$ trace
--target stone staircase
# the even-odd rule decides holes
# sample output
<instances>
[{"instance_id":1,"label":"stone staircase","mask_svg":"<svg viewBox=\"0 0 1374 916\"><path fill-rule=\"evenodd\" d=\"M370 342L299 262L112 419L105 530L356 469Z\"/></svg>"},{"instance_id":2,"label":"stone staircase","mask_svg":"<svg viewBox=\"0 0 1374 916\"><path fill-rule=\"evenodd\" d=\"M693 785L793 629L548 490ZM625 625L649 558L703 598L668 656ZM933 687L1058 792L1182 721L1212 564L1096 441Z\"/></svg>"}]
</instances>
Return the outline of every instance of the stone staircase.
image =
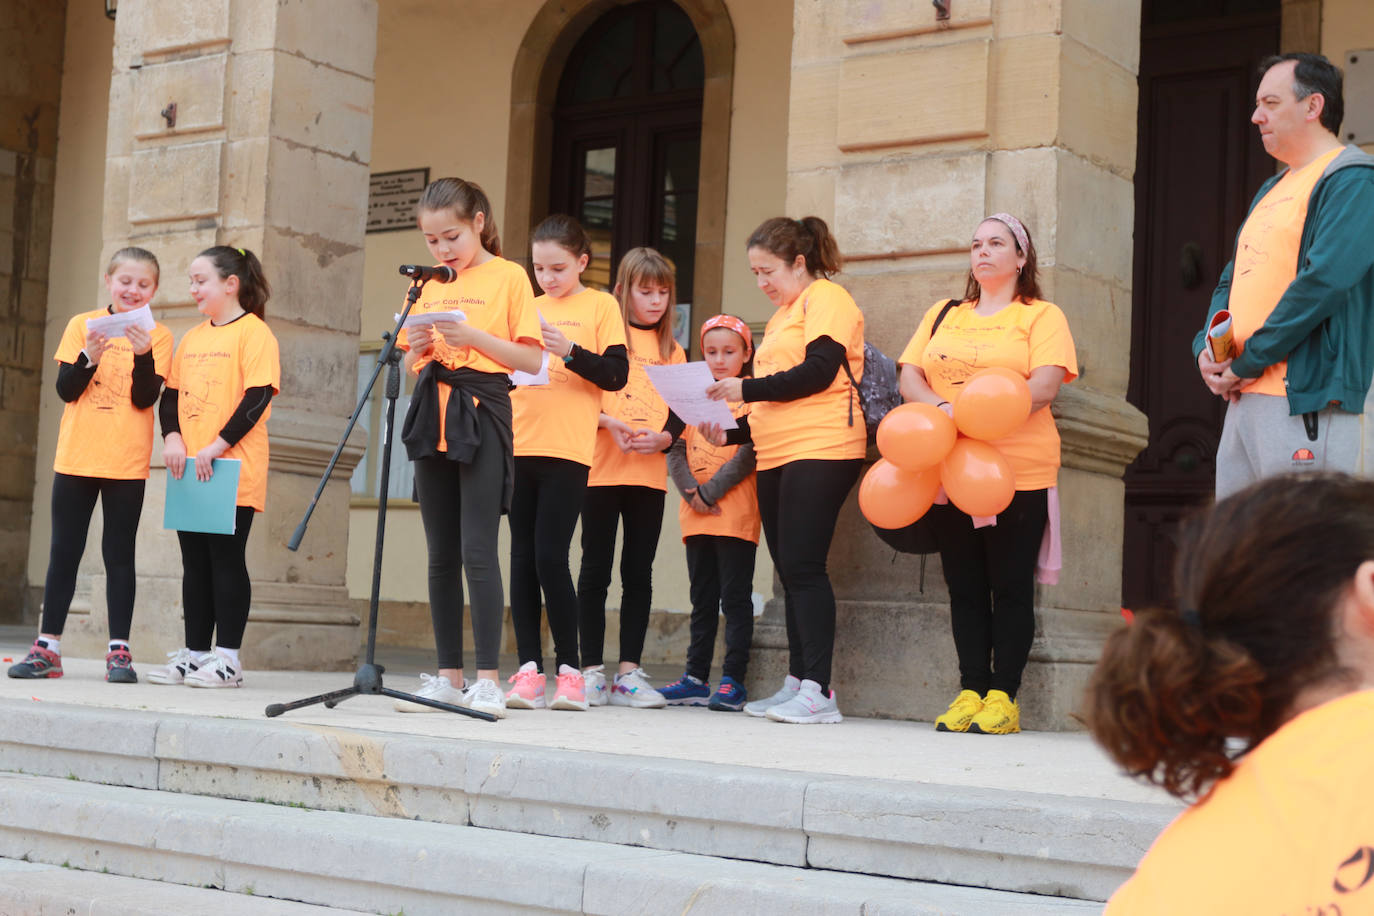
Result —
<instances>
[{"instance_id":1,"label":"stone staircase","mask_svg":"<svg viewBox=\"0 0 1374 916\"><path fill-rule=\"evenodd\" d=\"M419 914L481 913L1036 914L1096 912L1178 808L1174 804L913 782L504 743L497 725L460 739L265 719L234 719L0 698L0 913L306 913L334 911Z\"/></svg>"}]
</instances>

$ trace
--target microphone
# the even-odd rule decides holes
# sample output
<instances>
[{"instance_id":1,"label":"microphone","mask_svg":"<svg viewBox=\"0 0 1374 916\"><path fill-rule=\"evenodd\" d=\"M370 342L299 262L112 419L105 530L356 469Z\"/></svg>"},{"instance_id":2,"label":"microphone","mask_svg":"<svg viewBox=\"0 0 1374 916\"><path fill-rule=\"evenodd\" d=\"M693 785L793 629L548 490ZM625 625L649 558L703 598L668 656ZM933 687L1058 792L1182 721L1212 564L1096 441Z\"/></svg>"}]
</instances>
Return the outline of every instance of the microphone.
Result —
<instances>
[{"instance_id":1,"label":"microphone","mask_svg":"<svg viewBox=\"0 0 1374 916\"><path fill-rule=\"evenodd\" d=\"M433 266L411 265L402 265L399 269L400 274L419 282L426 282L432 280L442 283L448 283L456 280L456 272L451 268L445 265Z\"/></svg>"}]
</instances>

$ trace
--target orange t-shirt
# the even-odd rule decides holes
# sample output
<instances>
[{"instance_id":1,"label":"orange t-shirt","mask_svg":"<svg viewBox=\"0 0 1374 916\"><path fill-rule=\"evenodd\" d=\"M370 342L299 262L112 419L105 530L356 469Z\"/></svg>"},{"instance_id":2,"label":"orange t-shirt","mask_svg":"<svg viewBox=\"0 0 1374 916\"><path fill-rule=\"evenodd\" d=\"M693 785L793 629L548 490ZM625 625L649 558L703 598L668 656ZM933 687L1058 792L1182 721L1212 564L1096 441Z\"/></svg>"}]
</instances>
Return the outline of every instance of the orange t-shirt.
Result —
<instances>
[{"instance_id":1,"label":"orange t-shirt","mask_svg":"<svg viewBox=\"0 0 1374 916\"><path fill-rule=\"evenodd\" d=\"M1240 231L1233 268L1228 303L1235 341L1242 351L1245 341L1263 325L1296 275L1301 237L1312 190L1329 162L1342 151L1343 147L1331 151L1299 170L1286 173L1253 208ZM1241 385L1241 392L1286 396L1286 360L1268 366L1258 378Z\"/></svg>"},{"instance_id":2,"label":"orange t-shirt","mask_svg":"<svg viewBox=\"0 0 1374 916\"><path fill-rule=\"evenodd\" d=\"M60 425L54 467L55 472L77 476L124 480L147 479L154 436L154 407L136 409L131 400L134 353L127 338L121 337L109 341L86 389L78 399L65 405ZM74 364L84 348L87 320L109 314L108 308L78 314L68 322L54 357L59 362ZM154 368L157 375L166 378L173 350L172 333L158 322L151 333Z\"/></svg>"},{"instance_id":3,"label":"orange t-shirt","mask_svg":"<svg viewBox=\"0 0 1374 916\"><path fill-rule=\"evenodd\" d=\"M944 304L943 300L929 309L897 362L921 367L931 388L944 399L953 402L967 378L988 367L1006 367L1028 378L1033 370L1046 365L1065 368L1065 384L1077 377L1077 364L1073 341L1066 318L1055 304L1036 299L1029 304L1016 300L992 316L977 315L974 303L961 303L949 311L932 342L929 330ZM1016 490L1037 490L1056 486L1060 459L1060 438L1049 406L1033 412L1021 428L1009 436L992 442L1006 457L1014 473Z\"/></svg>"},{"instance_id":4,"label":"orange t-shirt","mask_svg":"<svg viewBox=\"0 0 1374 916\"><path fill-rule=\"evenodd\" d=\"M549 383L545 385L521 385L512 392L515 455L559 458L591 466L593 461L602 390L569 369L560 357L551 355L549 361ZM618 301L607 293L592 289L586 289L579 293L558 300L545 295L534 300L537 313L580 347L599 355L614 345L626 345L624 324Z\"/></svg>"},{"instance_id":5,"label":"orange t-shirt","mask_svg":"<svg viewBox=\"0 0 1374 916\"><path fill-rule=\"evenodd\" d=\"M239 318L219 327L207 320L188 331L176 349L167 386L178 390L178 417L188 459L213 442L238 407L247 389L271 385L274 395L279 392L280 368L277 340L263 320L248 312ZM227 449L221 457L241 460L236 504L264 512L269 452L267 425L271 412L270 404L260 419L239 442Z\"/></svg>"},{"instance_id":6,"label":"orange t-shirt","mask_svg":"<svg viewBox=\"0 0 1374 916\"><path fill-rule=\"evenodd\" d=\"M808 459L839 460L862 458L866 452L866 427L857 391L853 391L848 375L841 366L828 388L814 395L787 402L758 401L752 404L750 427L758 458L758 471L771 469L792 461ZM806 346L824 336L844 346L851 373L857 382L863 378L864 317L846 289L825 278L812 282L791 305L779 307L768 323L754 359L754 375L759 378L796 367L804 361Z\"/></svg>"},{"instance_id":7,"label":"orange t-shirt","mask_svg":"<svg viewBox=\"0 0 1374 916\"><path fill-rule=\"evenodd\" d=\"M757 498L757 473L752 473L721 496L715 505L722 511L719 515L697 513L684 498L680 501L679 518L683 539L695 535L725 536L758 543L760 531L760 515ZM693 427L688 427L683 435L689 469L699 484L708 482L722 466L736 455L739 445L714 446ZM730 404L735 419L749 415L751 404Z\"/></svg>"},{"instance_id":8,"label":"orange t-shirt","mask_svg":"<svg viewBox=\"0 0 1374 916\"><path fill-rule=\"evenodd\" d=\"M466 324L502 339L540 344L542 340L530 281L523 268L510 260L494 257L484 263L463 271L453 282L445 284L434 282L427 283L410 314L462 310L466 316ZM509 374L512 370L474 347L450 347L437 331L432 331L435 344L430 354L415 361L411 371L417 375L431 362L437 361L448 369L470 368L480 372ZM440 381L437 386L439 395L439 451L446 451L445 428L448 401L452 387ZM397 347L409 351L409 329L402 329L397 339Z\"/></svg>"},{"instance_id":9,"label":"orange t-shirt","mask_svg":"<svg viewBox=\"0 0 1374 916\"><path fill-rule=\"evenodd\" d=\"M666 362L661 356L656 331L632 327L628 330L629 374L626 386L621 390L602 393L600 411L621 421L635 430L646 429L657 432L663 429L670 411L645 373L645 367L686 362L684 350L674 341L672 355ZM646 454L621 451L608 430L597 428L594 457L587 486L641 486L666 491L666 455L662 453Z\"/></svg>"},{"instance_id":10,"label":"orange t-shirt","mask_svg":"<svg viewBox=\"0 0 1374 916\"><path fill-rule=\"evenodd\" d=\"M1363 690L1325 703L1290 720L1243 759L1230 776L1215 786L1206 798L1184 811L1155 841L1133 875L1109 900L1106 916L1212 916L1230 913L1281 916L1374 914L1374 734L1374 690Z\"/></svg>"}]
</instances>

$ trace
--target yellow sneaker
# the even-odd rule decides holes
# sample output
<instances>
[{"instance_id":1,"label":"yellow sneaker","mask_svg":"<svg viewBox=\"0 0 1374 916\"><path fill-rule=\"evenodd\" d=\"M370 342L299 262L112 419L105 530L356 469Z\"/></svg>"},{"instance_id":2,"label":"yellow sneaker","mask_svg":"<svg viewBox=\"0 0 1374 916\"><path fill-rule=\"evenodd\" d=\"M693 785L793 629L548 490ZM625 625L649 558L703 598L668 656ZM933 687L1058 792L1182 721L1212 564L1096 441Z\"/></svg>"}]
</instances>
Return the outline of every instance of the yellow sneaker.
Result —
<instances>
[{"instance_id":1,"label":"yellow sneaker","mask_svg":"<svg viewBox=\"0 0 1374 916\"><path fill-rule=\"evenodd\" d=\"M1012 734L1020 731L1019 722L1019 706L1005 692L998 690L991 690L983 700L982 710L975 715L969 723L967 729L970 733L991 734Z\"/></svg>"},{"instance_id":2,"label":"yellow sneaker","mask_svg":"<svg viewBox=\"0 0 1374 916\"><path fill-rule=\"evenodd\" d=\"M955 732L966 732L975 716L983 710L985 701L974 691L965 689L960 692L946 712L935 720L936 731Z\"/></svg>"}]
</instances>

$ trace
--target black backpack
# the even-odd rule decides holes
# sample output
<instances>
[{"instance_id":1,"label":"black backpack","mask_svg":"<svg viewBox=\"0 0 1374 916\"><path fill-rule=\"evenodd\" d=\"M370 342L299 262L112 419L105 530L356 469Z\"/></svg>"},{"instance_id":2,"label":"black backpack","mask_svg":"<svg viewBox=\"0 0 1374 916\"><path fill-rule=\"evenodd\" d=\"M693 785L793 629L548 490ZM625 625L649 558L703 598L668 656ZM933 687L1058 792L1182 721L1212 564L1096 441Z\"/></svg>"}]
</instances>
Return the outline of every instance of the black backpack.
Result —
<instances>
[{"instance_id":1,"label":"black backpack","mask_svg":"<svg viewBox=\"0 0 1374 916\"><path fill-rule=\"evenodd\" d=\"M898 552L923 555L938 552L938 543L929 511L921 518L904 528L890 529L872 526L875 533L883 542ZM931 333L932 339L949 311L962 300L955 298L947 301L933 322ZM868 424L870 441L874 440L877 424L895 404L883 409L882 414L874 419L865 410L865 419ZM867 381L869 369L868 344L865 345L865 381ZM892 365L895 375L895 363L874 348L873 352ZM864 404L862 385L860 385L860 402ZM902 403L899 393L897 403Z\"/></svg>"}]
</instances>

